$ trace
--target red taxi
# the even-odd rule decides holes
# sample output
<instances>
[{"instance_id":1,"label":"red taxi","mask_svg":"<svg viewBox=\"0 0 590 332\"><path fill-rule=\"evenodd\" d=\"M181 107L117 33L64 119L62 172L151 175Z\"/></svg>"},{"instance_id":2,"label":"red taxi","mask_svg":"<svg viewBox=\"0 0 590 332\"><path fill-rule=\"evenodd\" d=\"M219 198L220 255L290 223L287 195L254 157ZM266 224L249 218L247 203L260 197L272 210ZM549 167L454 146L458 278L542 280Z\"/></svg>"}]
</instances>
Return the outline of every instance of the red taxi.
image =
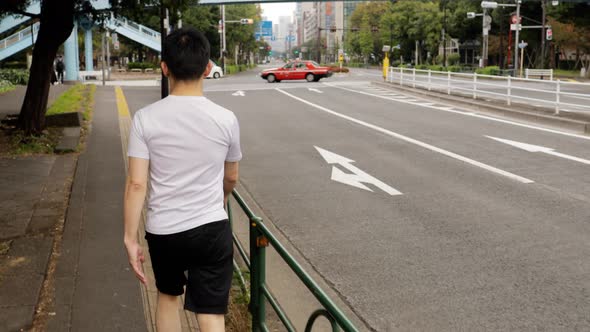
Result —
<instances>
[{"instance_id":1,"label":"red taxi","mask_svg":"<svg viewBox=\"0 0 590 332\"><path fill-rule=\"evenodd\" d=\"M323 67L313 61L305 60L297 60L286 64L280 68L276 68L262 71L260 75L262 79L266 79L269 83L278 82L282 80L301 80L305 79L309 82L318 82L321 78L330 77L332 74L331 70L327 67Z\"/></svg>"}]
</instances>

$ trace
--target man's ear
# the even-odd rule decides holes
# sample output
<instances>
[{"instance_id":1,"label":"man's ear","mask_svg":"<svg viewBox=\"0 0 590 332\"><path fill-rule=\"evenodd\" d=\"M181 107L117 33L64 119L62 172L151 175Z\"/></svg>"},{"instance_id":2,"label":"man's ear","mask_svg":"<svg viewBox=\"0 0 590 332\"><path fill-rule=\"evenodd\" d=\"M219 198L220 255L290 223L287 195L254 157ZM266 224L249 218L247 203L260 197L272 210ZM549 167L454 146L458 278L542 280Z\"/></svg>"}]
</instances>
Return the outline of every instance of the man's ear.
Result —
<instances>
[{"instance_id":1,"label":"man's ear","mask_svg":"<svg viewBox=\"0 0 590 332\"><path fill-rule=\"evenodd\" d=\"M213 64L211 60L210 59L206 67L205 71L203 75L203 77L207 77L211 71L213 67Z\"/></svg>"},{"instance_id":2,"label":"man's ear","mask_svg":"<svg viewBox=\"0 0 590 332\"><path fill-rule=\"evenodd\" d=\"M163 61L161 61L160 66L161 64L161 69L164 76L167 77L169 76L169 70L166 63Z\"/></svg>"}]
</instances>

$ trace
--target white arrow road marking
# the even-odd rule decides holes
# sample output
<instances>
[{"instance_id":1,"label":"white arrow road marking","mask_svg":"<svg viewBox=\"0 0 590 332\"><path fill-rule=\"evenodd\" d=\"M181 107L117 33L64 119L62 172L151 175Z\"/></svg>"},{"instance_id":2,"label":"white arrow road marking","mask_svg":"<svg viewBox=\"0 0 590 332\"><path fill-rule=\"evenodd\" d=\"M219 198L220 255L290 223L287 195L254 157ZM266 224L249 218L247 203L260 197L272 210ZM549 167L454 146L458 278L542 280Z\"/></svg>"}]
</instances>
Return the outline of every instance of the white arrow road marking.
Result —
<instances>
[{"instance_id":1,"label":"white arrow road marking","mask_svg":"<svg viewBox=\"0 0 590 332\"><path fill-rule=\"evenodd\" d=\"M534 183L534 181L483 163L435 146L426 143L372 124L331 110L322 106L315 104L278 88L274 88L279 92L301 102L311 106L321 111L360 125L384 134L404 141L408 143L416 145L429 150L466 163L509 178L525 184Z\"/></svg>"},{"instance_id":2,"label":"white arrow road marking","mask_svg":"<svg viewBox=\"0 0 590 332\"><path fill-rule=\"evenodd\" d=\"M490 136L486 136L486 137L521 149L532 153L536 153L538 152L547 154L578 162L590 165L590 160L588 160L569 155L557 152L554 149L525 143L503 139L498 138Z\"/></svg>"},{"instance_id":3,"label":"white arrow road marking","mask_svg":"<svg viewBox=\"0 0 590 332\"><path fill-rule=\"evenodd\" d=\"M232 94L234 96L245 96L245 92L240 90Z\"/></svg>"},{"instance_id":4,"label":"white arrow road marking","mask_svg":"<svg viewBox=\"0 0 590 332\"><path fill-rule=\"evenodd\" d=\"M351 164L355 161L337 154L315 146L316 149L322 156L328 164L337 164L352 172L354 174L347 174L334 165L332 169L331 180L362 189L373 192L374 191L362 183L372 184L391 195L402 195L402 193Z\"/></svg>"},{"instance_id":5,"label":"white arrow road marking","mask_svg":"<svg viewBox=\"0 0 590 332\"><path fill-rule=\"evenodd\" d=\"M308 88L309 91L312 91L318 93L323 93L322 91L314 88Z\"/></svg>"}]
</instances>

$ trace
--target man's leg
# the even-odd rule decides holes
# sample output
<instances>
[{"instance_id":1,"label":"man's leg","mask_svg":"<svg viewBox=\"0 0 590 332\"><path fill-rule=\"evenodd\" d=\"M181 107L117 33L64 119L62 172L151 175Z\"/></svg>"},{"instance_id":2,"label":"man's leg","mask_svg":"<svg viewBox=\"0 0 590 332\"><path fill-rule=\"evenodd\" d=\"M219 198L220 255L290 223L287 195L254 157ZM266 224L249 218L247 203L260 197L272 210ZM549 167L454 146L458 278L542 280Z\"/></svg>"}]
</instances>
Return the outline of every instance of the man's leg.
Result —
<instances>
[{"instance_id":1,"label":"man's leg","mask_svg":"<svg viewBox=\"0 0 590 332\"><path fill-rule=\"evenodd\" d=\"M225 332L225 324L224 315L218 314L197 314L197 319L199 326L199 330L202 332Z\"/></svg>"},{"instance_id":2,"label":"man's leg","mask_svg":"<svg viewBox=\"0 0 590 332\"><path fill-rule=\"evenodd\" d=\"M179 313L178 296L169 295L164 293L158 292L158 298L156 314L156 327L158 332L181 332L181 326Z\"/></svg>"}]
</instances>

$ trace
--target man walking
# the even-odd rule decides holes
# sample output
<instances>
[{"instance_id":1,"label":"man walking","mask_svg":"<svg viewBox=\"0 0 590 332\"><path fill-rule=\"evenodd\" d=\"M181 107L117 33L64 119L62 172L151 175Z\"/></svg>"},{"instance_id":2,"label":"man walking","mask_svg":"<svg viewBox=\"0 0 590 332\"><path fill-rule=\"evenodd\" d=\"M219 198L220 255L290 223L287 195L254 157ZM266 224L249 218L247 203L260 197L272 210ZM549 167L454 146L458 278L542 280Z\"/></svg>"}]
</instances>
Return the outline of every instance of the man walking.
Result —
<instances>
[{"instance_id":1,"label":"man walking","mask_svg":"<svg viewBox=\"0 0 590 332\"><path fill-rule=\"evenodd\" d=\"M63 76L65 68L65 67L62 56L58 56L56 63L55 68L57 72L57 81L62 84L63 84Z\"/></svg>"},{"instance_id":2,"label":"man walking","mask_svg":"<svg viewBox=\"0 0 590 332\"><path fill-rule=\"evenodd\" d=\"M136 112L133 119L128 148L129 168L125 194L125 232L124 241L132 268L140 282L147 283L142 268L144 257L138 241L138 227L149 180L149 197L147 205L146 235L158 294L156 325L159 332L177 331L181 329L177 298L186 291L184 309L196 312L200 330L206 332L225 330L224 318L227 308L233 270L232 264L233 254L232 234L224 206L238 179L238 162L242 156L240 145L238 121L232 112L212 102L203 96L203 81L211 69L209 44L203 34L193 29L179 29L166 37L162 54L161 69L170 81L171 92L169 96Z\"/></svg>"}]
</instances>

